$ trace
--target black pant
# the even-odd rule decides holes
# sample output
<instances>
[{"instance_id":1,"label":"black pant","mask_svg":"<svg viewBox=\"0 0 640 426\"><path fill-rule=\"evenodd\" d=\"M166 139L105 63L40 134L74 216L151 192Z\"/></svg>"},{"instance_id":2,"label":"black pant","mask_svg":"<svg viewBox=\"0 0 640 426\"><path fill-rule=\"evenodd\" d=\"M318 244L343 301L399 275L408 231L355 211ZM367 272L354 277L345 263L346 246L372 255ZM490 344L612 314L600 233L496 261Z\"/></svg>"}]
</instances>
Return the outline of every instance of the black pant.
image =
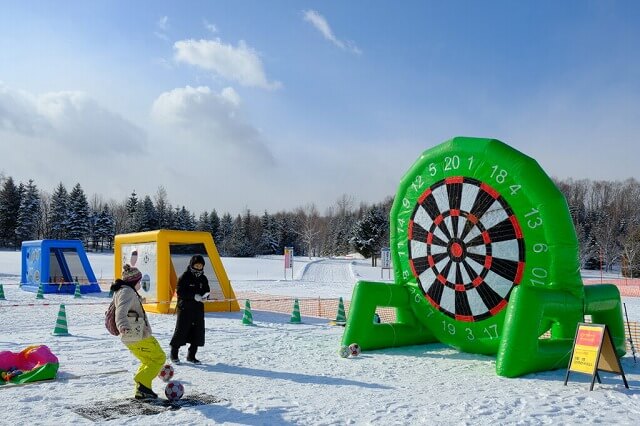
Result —
<instances>
[{"instance_id":1,"label":"black pant","mask_svg":"<svg viewBox=\"0 0 640 426\"><path fill-rule=\"evenodd\" d=\"M191 343L188 349L188 359L194 359L197 352L198 346ZM179 346L171 346L171 359L178 359Z\"/></svg>"}]
</instances>

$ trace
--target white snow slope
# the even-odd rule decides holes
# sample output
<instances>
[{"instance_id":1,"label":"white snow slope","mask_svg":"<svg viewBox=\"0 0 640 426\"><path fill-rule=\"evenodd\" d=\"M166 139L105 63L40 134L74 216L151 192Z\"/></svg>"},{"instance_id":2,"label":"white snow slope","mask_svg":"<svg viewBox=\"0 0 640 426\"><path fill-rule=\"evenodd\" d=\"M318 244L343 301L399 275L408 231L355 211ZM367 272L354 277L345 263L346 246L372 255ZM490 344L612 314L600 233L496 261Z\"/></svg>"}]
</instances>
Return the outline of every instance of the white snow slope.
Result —
<instances>
[{"instance_id":1,"label":"white snow slope","mask_svg":"<svg viewBox=\"0 0 640 426\"><path fill-rule=\"evenodd\" d=\"M461 353L442 344L406 347L366 352L355 358L342 359L337 355L343 328L327 325L327 320L304 317L301 325L289 324L290 315L253 311L255 327L241 325L242 313L209 313L206 318L206 346L200 349L201 366L177 365L175 378L185 385L186 393L202 392L225 399L221 402L150 415L127 417L104 423L146 425L175 424L309 425L352 424L474 424L577 424L581 423L640 424L640 372L630 353L621 360L631 389L625 389L619 376L603 372L603 382L589 392L589 377L572 373L568 386L563 386L565 369L510 379L495 376L495 358ZM3 424L92 424L71 409L75 406L131 397L133 389L132 375L139 364L117 338L109 335L103 324L108 294L82 297L47 295L45 300L36 300L34 294L22 291L15 285L19 280L20 265L18 252L0 252L0 278L7 300L0 302L0 350L18 351L29 345L47 344L60 359L59 380L0 388ZM293 278L284 279L281 256L252 259L222 259L235 290L294 296L349 297L356 279L380 279L380 270L360 260L297 259ZM149 314L155 334L166 350L175 324L175 316ZM113 279L112 255L89 255L96 275ZM70 337L52 336L60 303L65 303ZM624 298L632 320L638 321L640 305L635 298ZM154 389L160 393L164 385L156 379ZM124 368L126 372L105 375Z\"/></svg>"}]
</instances>

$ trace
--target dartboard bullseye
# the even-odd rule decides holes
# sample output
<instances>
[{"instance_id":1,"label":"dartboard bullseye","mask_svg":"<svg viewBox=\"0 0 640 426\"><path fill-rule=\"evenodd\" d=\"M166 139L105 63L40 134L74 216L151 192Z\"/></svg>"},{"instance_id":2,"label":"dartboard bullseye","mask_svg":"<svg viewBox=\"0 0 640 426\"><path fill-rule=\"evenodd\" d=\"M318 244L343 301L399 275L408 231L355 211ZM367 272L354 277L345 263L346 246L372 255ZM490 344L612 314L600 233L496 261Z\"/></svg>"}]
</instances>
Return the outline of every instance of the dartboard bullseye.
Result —
<instances>
[{"instance_id":1,"label":"dartboard bullseye","mask_svg":"<svg viewBox=\"0 0 640 426\"><path fill-rule=\"evenodd\" d=\"M457 176L444 179L428 187L419 198L410 217L408 225L408 257L411 270L422 292L430 304L446 315L459 321L474 322L494 316L506 307L512 288L521 282L525 259L524 240L519 223L511 208L502 196L489 185L473 178Z\"/></svg>"}]
</instances>

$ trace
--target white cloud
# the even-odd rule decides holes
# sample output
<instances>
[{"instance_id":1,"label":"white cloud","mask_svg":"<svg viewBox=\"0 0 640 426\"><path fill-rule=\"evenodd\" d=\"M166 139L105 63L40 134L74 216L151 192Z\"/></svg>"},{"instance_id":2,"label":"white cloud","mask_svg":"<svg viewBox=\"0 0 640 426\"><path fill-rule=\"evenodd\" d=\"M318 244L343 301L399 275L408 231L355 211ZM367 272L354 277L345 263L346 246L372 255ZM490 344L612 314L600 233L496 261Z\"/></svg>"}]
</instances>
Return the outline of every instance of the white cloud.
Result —
<instances>
[{"instance_id":1,"label":"white cloud","mask_svg":"<svg viewBox=\"0 0 640 426\"><path fill-rule=\"evenodd\" d=\"M30 136L43 133L50 128L49 124L44 117L37 113L37 98L26 91L12 90L0 83L0 129L25 135Z\"/></svg>"},{"instance_id":2,"label":"white cloud","mask_svg":"<svg viewBox=\"0 0 640 426\"><path fill-rule=\"evenodd\" d=\"M157 30L153 32L155 36L165 41L169 41L169 39L166 33L168 31L169 27L169 20L168 16L163 16L157 21L156 22L156 26Z\"/></svg>"},{"instance_id":3,"label":"white cloud","mask_svg":"<svg viewBox=\"0 0 640 426\"><path fill-rule=\"evenodd\" d=\"M210 23L206 20L204 20L204 25L206 29L212 33L217 33L218 31L217 27L213 24Z\"/></svg>"},{"instance_id":4,"label":"white cloud","mask_svg":"<svg viewBox=\"0 0 640 426\"><path fill-rule=\"evenodd\" d=\"M281 88L281 83L268 81L264 71L262 62L257 52L243 41L239 42L237 47L228 44L224 44L219 40L196 40L190 39L178 41L174 45L175 53L174 57L176 61L194 65L217 74L228 80L236 81L242 85L271 89Z\"/></svg>"},{"instance_id":5,"label":"white cloud","mask_svg":"<svg viewBox=\"0 0 640 426\"><path fill-rule=\"evenodd\" d=\"M304 12L304 20L310 23L322 34L324 38L332 42L333 44L342 49L351 51L357 54L361 54L362 52L352 41L342 41L335 36L329 24L325 18L315 10L308 10Z\"/></svg>"},{"instance_id":6,"label":"white cloud","mask_svg":"<svg viewBox=\"0 0 640 426\"><path fill-rule=\"evenodd\" d=\"M213 92L207 87L193 87L188 86L163 93L154 101L151 112L152 118L163 130L163 138L169 137L180 139L186 150L195 149L205 157L212 153L218 158L237 159L262 166L271 166L275 163L274 158L267 146L261 133L243 118L240 97L233 88L227 87L218 94Z\"/></svg>"},{"instance_id":7,"label":"white cloud","mask_svg":"<svg viewBox=\"0 0 640 426\"><path fill-rule=\"evenodd\" d=\"M165 31L168 29L168 20L169 20L168 16L164 16L160 18L156 23L157 26L160 30Z\"/></svg>"},{"instance_id":8,"label":"white cloud","mask_svg":"<svg viewBox=\"0 0 640 426\"><path fill-rule=\"evenodd\" d=\"M83 92L52 92L38 95L9 88L0 83L0 150L1 168L19 182L34 179L39 188L50 191L61 181L69 188L79 181L88 194L94 193L103 194L106 198L123 197L140 184L132 183L130 175L144 169L148 164L144 159L149 155L146 132L124 118L106 108ZM150 182L150 190L157 186Z\"/></svg>"},{"instance_id":9,"label":"white cloud","mask_svg":"<svg viewBox=\"0 0 640 426\"><path fill-rule=\"evenodd\" d=\"M0 130L7 132L37 139L40 143L83 152L99 153L114 152L143 152L146 141L146 135L141 129L118 115L106 109L82 92L54 92L37 95L22 91L10 89L0 83Z\"/></svg>"}]
</instances>

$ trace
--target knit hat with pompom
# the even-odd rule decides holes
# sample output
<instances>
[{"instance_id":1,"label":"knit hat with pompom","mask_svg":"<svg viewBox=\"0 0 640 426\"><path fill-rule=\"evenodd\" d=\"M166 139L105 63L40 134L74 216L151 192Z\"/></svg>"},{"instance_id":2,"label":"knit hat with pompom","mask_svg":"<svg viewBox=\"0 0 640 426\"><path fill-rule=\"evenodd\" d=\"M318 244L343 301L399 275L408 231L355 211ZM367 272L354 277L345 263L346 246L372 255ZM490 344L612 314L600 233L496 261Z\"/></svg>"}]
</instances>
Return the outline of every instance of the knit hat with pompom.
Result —
<instances>
[{"instance_id":1,"label":"knit hat with pompom","mask_svg":"<svg viewBox=\"0 0 640 426\"><path fill-rule=\"evenodd\" d=\"M136 267L132 267L126 263L123 268L122 276L122 280L128 283L134 284L141 280L142 274Z\"/></svg>"}]
</instances>

